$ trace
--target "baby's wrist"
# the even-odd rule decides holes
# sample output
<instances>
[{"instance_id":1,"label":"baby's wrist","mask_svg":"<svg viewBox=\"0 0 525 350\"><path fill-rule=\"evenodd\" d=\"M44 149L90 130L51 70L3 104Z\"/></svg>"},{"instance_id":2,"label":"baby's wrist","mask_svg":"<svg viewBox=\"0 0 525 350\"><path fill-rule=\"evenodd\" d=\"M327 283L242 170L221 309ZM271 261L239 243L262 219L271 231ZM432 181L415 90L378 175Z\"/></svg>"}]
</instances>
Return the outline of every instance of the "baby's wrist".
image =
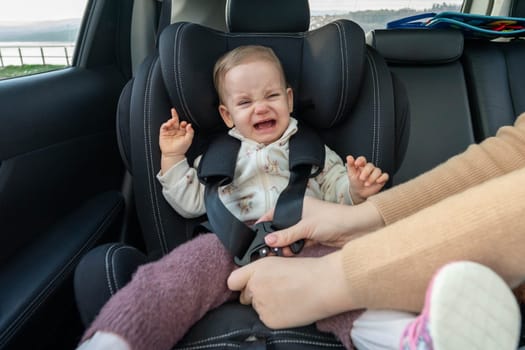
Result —
<instances>
[{"instance_id":1,"label":"baby's wrist","mask_svg":"<svg viewBox=\"0 0 525 350\"><path fill-rule=\"evenodd\" d=\"M161 173L164 174L171 168L182 161L186 159L185 155L169 155L161 154Z\"/></svg>"},{"instance_id":2,"label":"baby's wrist","mask_svg":"<svg viewBox=\"0 0 525 350\"><path fill-rule=\"evenodd\" d=\"M365 198L360 195L355 193L350 190L349 192L351 200L354 205L359 204L365 201L366 198Z\"/></svg>"},{"instance_id":3,"label":"baby's wrist","mask_svg":"<svg viewBox=\"0 0 525 350\"><path fill-rule=\"evenodd\" d=\"M185 154L175 153L161 153L161 159L178 162L186 158Z\"/></svg>"}]
</instances>

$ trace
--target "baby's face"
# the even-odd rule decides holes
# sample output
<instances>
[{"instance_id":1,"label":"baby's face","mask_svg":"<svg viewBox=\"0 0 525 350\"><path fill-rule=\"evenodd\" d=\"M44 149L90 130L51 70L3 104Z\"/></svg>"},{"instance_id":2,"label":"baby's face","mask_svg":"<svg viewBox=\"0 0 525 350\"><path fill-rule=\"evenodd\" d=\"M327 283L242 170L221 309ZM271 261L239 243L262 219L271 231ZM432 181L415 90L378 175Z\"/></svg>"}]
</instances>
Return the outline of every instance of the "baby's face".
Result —
<instances>
[{"instance_id":1,"label":"baby's face","mask_svg":"<svg viewBox=\"0 0 525 350\"><path fill-rule=\"evenodd\" d=\"M235 126L243 136L262 144L269 144L279 139L287 128L290 120L290 114L293 109L293 99L292 90L284 85L277 67L268 61L249 61L233 68L224 75L223 86L224 104L219 107L220 114L228 127Z\"/></svg>"}]
</instances>

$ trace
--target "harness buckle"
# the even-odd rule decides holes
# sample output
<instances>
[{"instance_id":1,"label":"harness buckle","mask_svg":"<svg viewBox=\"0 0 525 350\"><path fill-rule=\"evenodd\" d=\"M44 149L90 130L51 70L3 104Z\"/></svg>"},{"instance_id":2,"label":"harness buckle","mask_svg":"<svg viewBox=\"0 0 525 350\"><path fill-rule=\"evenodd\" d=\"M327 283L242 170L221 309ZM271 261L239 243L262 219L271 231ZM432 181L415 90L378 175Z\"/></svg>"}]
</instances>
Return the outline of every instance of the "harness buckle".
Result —
<instances>
[{"instance_id":1,"label":"harness buckle","mask_svg":"<svg viewBox=\"0 0 525 350\"><path fill-rule=\"evenodd\" d=\"M270 247L264 242L264 237L268 234L275 231L275 229L270 221L263 222L260 222L254 225L255 236L252 242L243 257L240 259L235 255L234 260L235 264L239 266L244 266L260 258L272 255L282 256L282 248L276 247ZM300 240L290 245L290 248L294 254L300 253L304 245L304 240Z\"/></svg>"}]
</instances>

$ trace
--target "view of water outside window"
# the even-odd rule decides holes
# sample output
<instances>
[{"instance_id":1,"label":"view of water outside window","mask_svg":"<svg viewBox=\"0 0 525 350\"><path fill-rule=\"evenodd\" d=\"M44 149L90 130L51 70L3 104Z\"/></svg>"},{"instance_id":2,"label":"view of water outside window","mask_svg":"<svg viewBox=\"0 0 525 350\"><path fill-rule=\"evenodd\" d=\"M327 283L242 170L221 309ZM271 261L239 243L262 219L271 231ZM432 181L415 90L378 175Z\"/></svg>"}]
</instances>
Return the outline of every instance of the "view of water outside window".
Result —
<instances>
[{"instance_id":1,"label":"view of water outside window","mask_svg":"<svg viewBox=\"0 0 525 350\"><path fill-rule=\"evenodd\" d=\"M66 67L71 64L81 20L87 0L0 0L0 79L56 69ZM463 0L450 0L441 3L430 0L309 0L311 13L311 21L310 28L314 29L334 20L342 18L353 20L360 25L366 32L376 28L385 28L387 22L397 19L425 12L459 11Z\"/></svg>"},{"instance_id":2,"label":"view of water outside window","mask_svg":"<svg viewBox=\"0 0 525 350\"><path fill-rule=\"evenodd\" d=\"M0 79L52 70L71 66L77 37L80 27L81 18L84 12L87 0L26 0L22 1L16 0L0 0Z\"/></svg>"},{"instance_id":3,"label":"view of water outside window","mask_svg":"<svg viewBox=\"0 0 525 350\"><path fill-rule=\"evenodd\" d=\"M394 20L423 13L451 11L460 11L463 0L449 0L445 2L438 2L431 0L309 0L311 16L310 29L315 29L337 19L348 19L358 23L366 33L373 29L386 28L387 23Z\"/></svg>"}]
</instances>

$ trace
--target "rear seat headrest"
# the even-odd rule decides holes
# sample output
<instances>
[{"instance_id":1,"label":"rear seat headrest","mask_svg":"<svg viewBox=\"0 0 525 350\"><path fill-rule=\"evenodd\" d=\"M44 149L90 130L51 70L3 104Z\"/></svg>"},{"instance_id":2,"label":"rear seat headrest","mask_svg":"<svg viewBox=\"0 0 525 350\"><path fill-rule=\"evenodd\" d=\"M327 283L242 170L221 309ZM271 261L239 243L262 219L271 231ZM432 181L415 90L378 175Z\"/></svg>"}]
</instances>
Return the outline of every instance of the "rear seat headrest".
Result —
<instances>
[{"instance_id":1,"label":"rear seat headrest","mask_svg":"<svg viewBox=\"0 0 525 350\"><path fill-rule=\"evenodd\" d=\"M230 32L267 32L304 32L309 29L310 13L308 0L227 0L226 5L226 24Z\"/></svg>"},{"instance_id":2,"label":"rear seat headrest","mask_svg":"<svg viewBox=\"0 0 525 350\"><path fill-rule=\"evenodd\" d=\"M510 12L508 16L515 17L525 18L525 1L521 1L515 0L517 1L512 1Z\"/></svg>"},{"instance_id":3,"label":"rear seat headrest","mask_svg":"<svg viewBox=\"0 0 525 350\"><path fill-rule=\"evenodd\" d=\"M363 30L356 23L346 20L339 20L313 31L302 33L265 34L255 33L225 33L192 23L178 23L168 26L160 36L159 47L160 66L165 85L172 103L183 119L191 121L197 127L209 129L220 127L222 122L218 112L218 98L212 82L212 73L215 62L224 53L240 45L257 44L271 47L282 62L288 82L294 91L294 116L314 127L328 128L342 120L349 114L360 91L366 55L366 48Z\"/></svg>"},{"instance_id":4,"label":"rear seat headrest","mask_svg":"<svg viewBox=\"0 0 525 350\"><path fill-rule=\"evenodd\" d=\"M456 30L440 29L380 29L369 32L367 36L367 43L373 47L388 61L393 63L426 64L446 63L458 60L462 55L464 43L464 38L461 32Z\"/></svg>"}]
</instances>

